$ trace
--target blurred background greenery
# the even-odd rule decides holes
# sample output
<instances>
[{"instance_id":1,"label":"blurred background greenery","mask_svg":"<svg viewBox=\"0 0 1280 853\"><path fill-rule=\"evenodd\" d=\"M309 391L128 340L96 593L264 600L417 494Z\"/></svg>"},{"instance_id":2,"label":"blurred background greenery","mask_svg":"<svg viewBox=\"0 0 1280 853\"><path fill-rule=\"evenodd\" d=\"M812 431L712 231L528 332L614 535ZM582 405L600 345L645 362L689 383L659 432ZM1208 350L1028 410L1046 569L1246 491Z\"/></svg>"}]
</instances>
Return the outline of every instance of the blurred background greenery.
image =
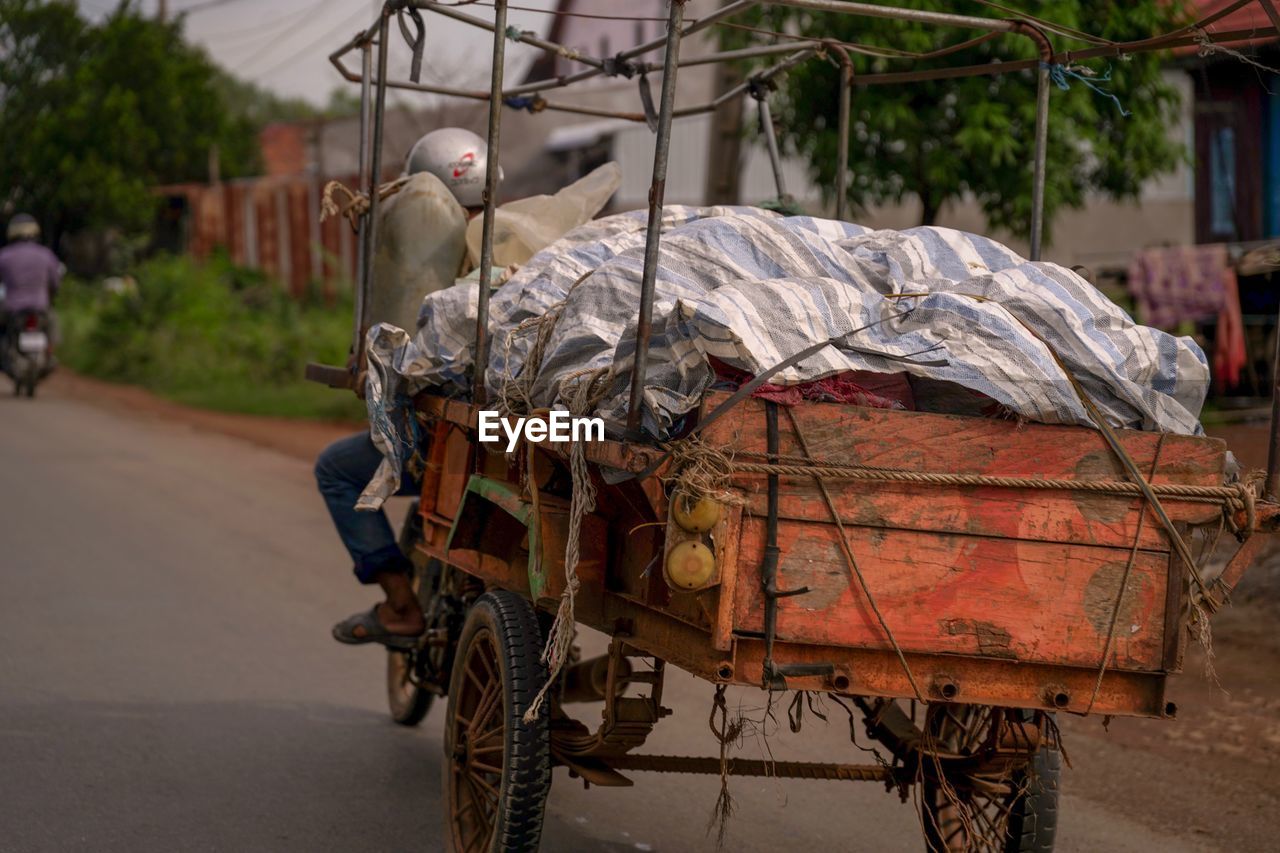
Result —
<instances>
[{"instance_id":1,"label":"blurred background greenery","mask_svg":"<svg viewBox=\"0 0 1280 853\"><path fill-rule=\"evenodd\" d=\"M291 295L261 273L234 266L221 256L203 265L185 257L161 255L141 263L130 277L98 281L70 278L59 300L64 342L59 352L62 362L79 373L112 381L139 385L173 400L210 409L268 415L338 420L363 420L364 404L353 396L302 380L302 365L309 361L343 364L351 341L352 306L348 295L324 297L318 289L301 297Z\"/></svg>"}]
</instances>

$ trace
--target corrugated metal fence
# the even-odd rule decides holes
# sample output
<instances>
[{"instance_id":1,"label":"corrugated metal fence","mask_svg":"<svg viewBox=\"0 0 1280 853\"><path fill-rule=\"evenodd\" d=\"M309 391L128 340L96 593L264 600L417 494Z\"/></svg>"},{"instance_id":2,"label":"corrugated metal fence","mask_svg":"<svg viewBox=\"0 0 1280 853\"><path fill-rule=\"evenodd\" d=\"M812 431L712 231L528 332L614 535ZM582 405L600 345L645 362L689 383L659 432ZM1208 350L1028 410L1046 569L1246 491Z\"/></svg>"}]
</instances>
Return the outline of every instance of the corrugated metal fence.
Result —
<instances>
[{"instance_id":1,"label":"corrugated metal fence","mask_svg":"<svg viewBox=\"0 0 1280 853\"><path fill-rule=\"evenodd\" d=\"M312 283L322 283L327 293L356 279L356 236L342 217L320 222L320 205L324 184L331 180L305 176L239 179L211 185L199 184L171 185L156 190L167 199L170 212L179 214L181 248L196 258L206 258L220 247L236 264L259 270L283 283L294 295L302 294ZM337 179L349 186L357 186L355 175Z\"/></svg>"}]
</instances>

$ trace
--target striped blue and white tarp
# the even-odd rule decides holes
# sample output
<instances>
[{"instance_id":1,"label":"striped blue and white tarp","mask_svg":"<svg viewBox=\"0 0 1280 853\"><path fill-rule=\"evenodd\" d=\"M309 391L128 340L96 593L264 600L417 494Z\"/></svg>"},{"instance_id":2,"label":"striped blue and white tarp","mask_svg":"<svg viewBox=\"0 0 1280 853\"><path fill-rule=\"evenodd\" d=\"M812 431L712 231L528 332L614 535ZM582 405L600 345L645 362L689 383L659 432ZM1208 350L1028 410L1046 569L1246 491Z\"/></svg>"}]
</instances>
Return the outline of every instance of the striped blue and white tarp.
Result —
<instances>
[{"instance_id":1,"label":"striped blue and white tarp","mask_svg":"<svg viewBox=\"0 0 1280 853\"><path fill-rule=\"evenodd\" d=\"M1114 426L1192 434L1200 431L1198 416L1210 381L1207 359L1194 341L1140 325L1077 274L1053 263L1027 261L1000 243L980 236L938 227L872 231L857 225L807 217L783 217L760 209L667 207L664 220L642 415L646 431L662 437L715 380L708 356L755 375L811 345L868 327L771 378L775 384L797 384L846 371L906 372L923 382L952 383L984 394L1030 422L1087 425L1092 423L1062 367L1072 374ZM597 412L613 425L625 422L643 265L646 213L638 210L586 223L539 253L492 295L491 306L492 355L485 382L492 399L508 377L520 376L534 339L520 323L559 308L561 315L546 345L531 397L536 407L564 408L568 381L587 370L613 366L617 377ZM467 396L476 310L474 280L427 296L416 335L383 325L371 329L369 402L376 439L389 459L366 493L365 506L376 506L393 489L406 444L382 414L428 385Z\"/></svg>"}]
</instances>

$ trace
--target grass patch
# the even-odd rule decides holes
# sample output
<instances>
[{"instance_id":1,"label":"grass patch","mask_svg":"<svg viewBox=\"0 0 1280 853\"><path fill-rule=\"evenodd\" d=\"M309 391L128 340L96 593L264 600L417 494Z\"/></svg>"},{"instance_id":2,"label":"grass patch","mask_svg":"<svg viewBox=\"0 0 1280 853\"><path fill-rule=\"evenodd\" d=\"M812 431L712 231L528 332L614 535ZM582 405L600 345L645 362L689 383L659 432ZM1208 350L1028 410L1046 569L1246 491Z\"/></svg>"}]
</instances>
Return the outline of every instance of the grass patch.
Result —
<instances>
[{"instance_id":1,"label":"grass patch","mask_svg":"<svg viewBox=\"0 0 1280 853\"><path fill-rule=\"evenodd\" d=\"M184 404L223 411L329 420L364 420L365 406L351 394L307 382L302 378L306 361L345 364L350 341L352 309L349 294L329 301L317 296L296 300L259 273L239 268L220 258L201 265L188 258L163 256L144 263L134 274L135 286L110 290L99 283L69 281L58 303L64 339L58 355L74 371L107 380L138 385Z\"/></svg>"}]
</instances>

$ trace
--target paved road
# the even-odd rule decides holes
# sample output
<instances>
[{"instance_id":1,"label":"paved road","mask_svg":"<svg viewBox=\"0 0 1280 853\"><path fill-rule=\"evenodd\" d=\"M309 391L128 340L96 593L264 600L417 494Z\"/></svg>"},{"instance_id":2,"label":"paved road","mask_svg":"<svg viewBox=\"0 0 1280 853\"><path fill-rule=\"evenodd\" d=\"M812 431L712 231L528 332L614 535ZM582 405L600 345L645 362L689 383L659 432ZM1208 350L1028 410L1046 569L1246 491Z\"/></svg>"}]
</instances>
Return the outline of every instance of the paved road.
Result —
<instances>
[{"instance_id":1,"label":"paved road","mask_svg":"<svg viewBox=\"0 0 1280 853\"><path fill-rule=\"evenodd\" d=\"M0 850L440 851L441 706L415 731L391 725L383 710L381 658L374 650L339 647L327 636L330 623L372 600L353 581L314 489L308 464L291 457L166 421L149 421L53 395L31 402L0 398ZM737 808L726 847L732 851L827 850L920 851L914 811L872 785L734 780ZM717 782L678 775L641 777L634 789L585 791L560 770L553 787L544 849L554 851L711 850L706 828ZM1069 793L1065 800L1062 850L1173 851L1204 848L1152 831L1119 805L1107 808ZM655 751L710 753L707 685L679 676L667 688L676 716L657 728ZM860 761L842 725L809 726L800 737L778 733L770 742L779 757ZM740 702L759 705L759 694L742 695ZM759 742L750 741L743 754L759 754Z\"/></svg>"}]
</instances>

